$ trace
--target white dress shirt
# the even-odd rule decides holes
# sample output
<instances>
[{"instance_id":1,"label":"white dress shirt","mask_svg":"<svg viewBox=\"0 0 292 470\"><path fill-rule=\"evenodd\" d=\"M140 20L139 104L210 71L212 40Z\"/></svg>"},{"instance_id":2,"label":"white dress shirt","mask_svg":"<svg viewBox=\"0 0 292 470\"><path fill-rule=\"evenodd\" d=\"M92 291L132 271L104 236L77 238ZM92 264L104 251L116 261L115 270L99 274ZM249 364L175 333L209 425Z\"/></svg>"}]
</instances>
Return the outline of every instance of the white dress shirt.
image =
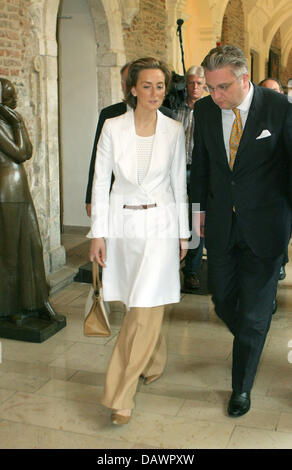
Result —
<instances>
[{"instance_id":1,"label":"white dress shirt","mask_svg":"<svg viewBox=\"0 0 292 470\"><path fill-rule=\"evenodd\" d=\"M228 163L230 156L229 145L229 141L233 123L235 119L235 115L232 109L222 109L222 121L224 141ZM250 85L249 91L245 98L241 104L236 107L239 109L242 123L242 128L244 129L248 115L251 104L253 97L254 92L254 88L253 84L249 81Z\"/></svg>"}]
</instances>

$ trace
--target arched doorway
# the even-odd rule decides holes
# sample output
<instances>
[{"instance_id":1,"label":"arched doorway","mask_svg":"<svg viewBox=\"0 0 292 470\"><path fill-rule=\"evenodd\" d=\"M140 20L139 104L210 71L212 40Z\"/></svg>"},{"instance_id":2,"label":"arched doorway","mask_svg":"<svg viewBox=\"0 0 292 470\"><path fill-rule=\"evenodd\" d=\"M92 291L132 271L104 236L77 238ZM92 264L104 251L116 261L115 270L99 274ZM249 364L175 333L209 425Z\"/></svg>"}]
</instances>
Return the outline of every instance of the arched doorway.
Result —
<instances>
[{"instance_id":1,"label":"arched doorway","mask_svg":"<svg viewBox=\"0 0 292 470\"><path fill-rule=\"evenodd\" d=\"M85 195L90 157L98 113L98 105L97 56L94 26L92 20L87 0L60 0L58 19L58 37L59 103L60 153L62 217L61 217L62 225L71 226L89 226L89 220L85 211Z\"/></svg>"},{"instance_id":2,"label":"arched doorway","mask_svg":"<svg viewBox=\"0 0 292 470\"><path fill-rule=\"evenodd\" d=\"M61 238L60 215L62 204L60 200L60 184L61 172L59 146L60 147L58 109L59 104L58 87L58 47L56 39L57 19L61 0L51 0L44 3L41 10L34 5L33 10L35 18L36 30L39 41L39 53L42 89L40 123L42 130L42 138L44 149L46 173L45 191L47 195L46 203L47 217L47 234L45 248L45 261L47 273L52 273L64 266L66 261L64 248L61 244ZM94 26L95 41L98 46L96 56L97 74L101 74L104 80L97 80L98 85L97 94L99 107L96 111L95 124L97 119L98 111L101 107L118 100L121 95L119 73L120 68L123 64L125 59L122 30L122 24L118 0L87 0ZM80 202L80 208L84 208L85 187Z\"/></svg>"}]
</instances>

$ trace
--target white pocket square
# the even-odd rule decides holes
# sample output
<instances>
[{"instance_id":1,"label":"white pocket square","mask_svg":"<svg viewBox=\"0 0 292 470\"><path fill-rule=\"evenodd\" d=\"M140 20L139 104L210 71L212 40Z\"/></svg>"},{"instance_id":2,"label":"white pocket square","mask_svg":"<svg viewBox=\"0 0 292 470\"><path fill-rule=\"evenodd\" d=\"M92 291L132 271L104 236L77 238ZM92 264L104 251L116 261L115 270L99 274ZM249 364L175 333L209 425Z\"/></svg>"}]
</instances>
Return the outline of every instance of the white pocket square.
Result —
<instances>
[{"instance_id":1,"label":"white pocket square","mask_svg":"<svg viewBox=\"0 0 292 470\"><path fill-rule=\"evenodd\" d=\"M266 129L262 131L261 134L255 139L260 139L265 138L271 136L271 134L269 130Z\"/></svg>"}]
</instances>

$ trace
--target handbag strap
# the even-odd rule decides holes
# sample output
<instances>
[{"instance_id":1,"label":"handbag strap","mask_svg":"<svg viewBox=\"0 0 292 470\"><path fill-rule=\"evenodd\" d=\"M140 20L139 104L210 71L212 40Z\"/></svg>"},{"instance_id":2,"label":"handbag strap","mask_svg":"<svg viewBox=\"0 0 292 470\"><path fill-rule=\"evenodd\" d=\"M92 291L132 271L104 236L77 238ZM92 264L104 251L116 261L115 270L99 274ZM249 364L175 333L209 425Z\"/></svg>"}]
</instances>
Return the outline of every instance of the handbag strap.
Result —
<instances>
[{"instance_id":1,"label":"handbag strap","mask_svg":"<svg viewBox=\"0 0 292 470\"><path fill-rule=\"evenodd\" d=\"M94 260L92 263L92 277L93 287L95 291L97 286L99 291L100 291L101 286L101 282L99 274L99 267L98 263Z\"/></svg>"}]
</instances>

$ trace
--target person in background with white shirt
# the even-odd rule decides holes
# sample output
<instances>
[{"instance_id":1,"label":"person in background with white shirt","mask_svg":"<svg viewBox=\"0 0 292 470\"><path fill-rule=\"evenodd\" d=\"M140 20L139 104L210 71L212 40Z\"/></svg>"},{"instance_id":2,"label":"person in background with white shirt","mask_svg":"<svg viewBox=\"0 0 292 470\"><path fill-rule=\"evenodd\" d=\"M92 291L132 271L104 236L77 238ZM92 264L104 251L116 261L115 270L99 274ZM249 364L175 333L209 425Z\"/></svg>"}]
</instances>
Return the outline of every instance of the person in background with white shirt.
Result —
<instances>
[{"instance_id":1,"label":"person in background with white shirt","mask_svg":"<svg viewBox=\"0 0 292 470\"><path fill-rule=\"evenodd\" d=\"M186 88L187 96L185 102L176 110L176 119L183 123L186 140L187 183L188 191L189 194L189 184L191 168L193 144L194 126L195 124L193 114L194 106L197 101L202 98L205 90L205 84L204 69L200 66L193 65L188 69L185 75ZM196 294L200 286L200 280L198 274L202 259L204 244L204 239L200 238L197 248L189 249L185 259L185 264L182 270L184 275L183 292L187 293Z\"/></svg>"}]
</instances>

